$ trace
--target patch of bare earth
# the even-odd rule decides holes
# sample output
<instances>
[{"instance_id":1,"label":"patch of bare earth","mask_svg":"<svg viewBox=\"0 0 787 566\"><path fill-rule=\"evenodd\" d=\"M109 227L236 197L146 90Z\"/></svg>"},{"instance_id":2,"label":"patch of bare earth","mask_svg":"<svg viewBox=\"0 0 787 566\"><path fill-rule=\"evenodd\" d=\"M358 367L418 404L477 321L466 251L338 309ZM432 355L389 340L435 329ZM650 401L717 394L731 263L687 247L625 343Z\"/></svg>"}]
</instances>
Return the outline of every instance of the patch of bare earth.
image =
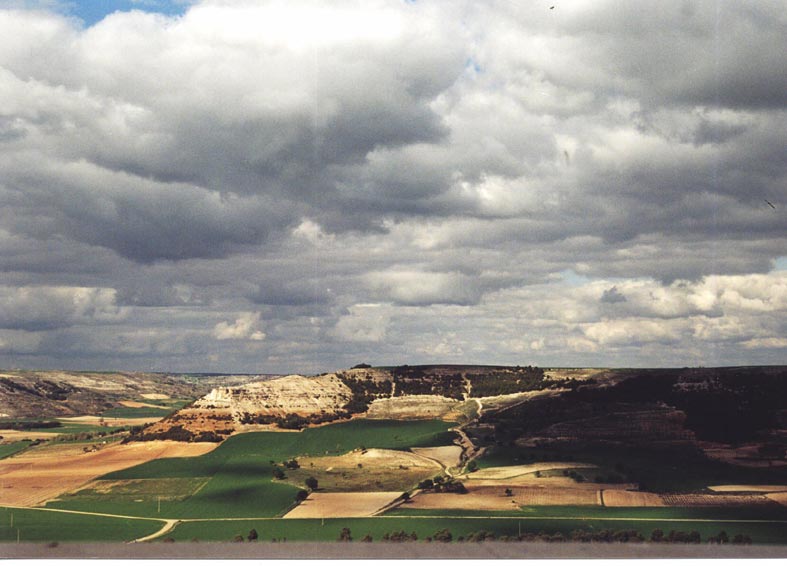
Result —
<instances>
[{"instance_id":1,"label":"patch of bare earth","mask_svg":"<svg viewBox=\"0 0 787 566\"><path fill-rule=\"evenodd\" d=\"M590 468L597 468L592 464L573 462L540 462L532 464L500 467L493 467L482 469L467 475L468 479L481 480L506 480L527 474L532 474L536 472L543 472L553 470Z\"/></svg>"},{"instance_id":2,"label":"patch of bare earth","mask_svg":"<svg viewBox=\"0 0 787 566\"><path fill-rule=\"evenodd\" d=\"M307 457L297 459L301 468L294 470L286 469L287 482L302 486L307 478L311 476L317 479L320 487L332 491L361 491L380 492L398 490L400 495L402 491L410 489L421 480L436 475L442 471L441 466L432 460L410 452L380 449L356 450L339 456Z\"/></svg>"},{"instance_id":3,"label":"patch of bare earth","mask_svg":"<svg viewBox=\"0 0 787 566\"><path fill-rule=\"evenodd\" d=\"M662 498L658 494L646 492L630 491L619 489L604 489L601 493L604 506L609 507L664 507L665 504Z\"/></svg>"},{"instance_id":4,"label":"patch of bare earth","mask_svg":"<svg viewBox=\"0 0 787 566\"><path fill-rule=\"evenodd\" d=\"M442 418L447 415L456 413L456 407L462 403L450 398L434 395L414 395L405 397L394 397L374 400L370 405L366 417L374 419L434 418Z\"/></svg>"},{"instance_id":5,"label":"patch of bare earth","mask_svg":"<svg viewBox=\"0 0 787 566\"><path fill-rule=\"evenodd\" d=\"M217 433L221 431L228 434L237 430L238 426L229 409L205 409L190 407L181 410L171 417L158 421L153 425L145 429L145 433L163 433L174 427L179 426L195 434L203 432L212 432ZM146 419L150 422L157 419Z\"/></svg>"},{"instance_id":6,"label":"patch of bare earth","mask_svg":"<svg viewBox=\"0 0 787 566\"><path fill-rule=\"evenodd\" d=\"M159 458L200 456L217 447L212 443L186 443L167 441L152 442L108 445L94 452L84 452L83 445L66 445L49 447L45 450L34 450L0 461L0 505L33 506L41 504L62 494L76 489L99 476Z\"/></svg>"},{"instance_id":7,"label":"patch of bare earth","mask_svg":"<svg viewBox=\"0 0 787 566\"><path fill-rule=\"evenodd\" d=\"M551 488L508 486L474 486L465 484L468 490L467 494L422 492L414 496L411 503L407 504L409 508L420 509L443 509L496 511L515 510L525 506L562 505L600 505L600 498L597 490L562 488Z\"/></svg>"},{"instance_id":8,"label":"patch of bare earth","mask_svg":"<svg viewBox=\"0 0 787 566\"><path fill-rule=\"evenodd\" d=\"M411 448L412 452L420 456L439 462L443 467L448 468L459 467L462 448L453 444L452 446L433 447L423 448Z\"/></svg>"},{"instance_id":9,"label":"patch of bare earth","mask_svg":"<svg viewBox=\"0 0 787 566\"><path fill-rule=\"evenodd\" d=\"M787 492L779 492L777 493L769 493L765 496L770 500L787 507Z\"/></svg>"},{"instance_id":10,"label":"patch of bare earth","mask_svg":"<svg viewBox=\"0 0 787 566\"><path fill-rule=\"evenodd\" d=\"M136 426L149 424L155 422L161 418L157 417L145 417L141 418L137 417L132 418L118 417L104 417L93 415L87 415L76 417L63 417L58 419L65 423L87 424L91 425L112 427L121 426Z\"/></svg>"},{"instance_id":11,"label":"patch of bare earth","mask_svg":"<svg viewBox=\"0 0 787 566\"><path fill-rule=\"evenodd\" d=\"M568 390L560 388L558 389L549 389L523 392L511 394L479 398L485 411L495 411L525 403L534 399L548 397L557 397Z\"/></svg>"},{"instance_id":12,"label":"patch of bare earth","mask_svg":"<svg viewBox=\"0 0 787 566\"><path fill-rule=\"evenodd\" d=\"M544 370L544 379L549 380L575 380L584 381L593 378L601 378L606 376L611 373L609 369L589 368L551 368Z\"/></svg>"},{"instance_id":13,"label":"patch of bare earth","mask_svg":"<svg viewBox=\"0 0 787 566\"><path fill-rule=\"evenodd\" d=\"M762 485L740 484L738 485L724 485L708 486L708 489L715 492L760 492L764 493L779 492L787 492L787 485Z\"/></svg>"},{"instance_id":14,"label":"patch of bare earth","mask_svg":"<svg viewBox=\"0 0 787 566\"><path fill-rule=\"evenodd\" d=\"M350 493L326 493L314 492L310 494L308 498L284 516L285 519L325 518L350 517L368 517L385 507L401 496L401 491L395 492L372 492Z\"/></svg>"}]
</instances>

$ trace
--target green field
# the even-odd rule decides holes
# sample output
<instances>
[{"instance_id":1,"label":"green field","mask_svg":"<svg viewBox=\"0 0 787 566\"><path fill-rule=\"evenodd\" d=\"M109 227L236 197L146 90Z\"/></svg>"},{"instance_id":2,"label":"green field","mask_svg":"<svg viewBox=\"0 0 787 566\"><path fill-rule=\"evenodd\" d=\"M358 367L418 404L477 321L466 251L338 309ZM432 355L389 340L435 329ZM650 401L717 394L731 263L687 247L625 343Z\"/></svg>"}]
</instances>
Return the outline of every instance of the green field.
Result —
<instances>
[{"instance_id":1,"label":"green field","mask_svg":"<svg viewBox=\"0 0 787 566\"><path fill-rule=\"evenodd\" d=\"M108 418L162 418L179 409L191 401L187 399L181 399L153 400L141 399L139 401L149 405L156 405L156 407L116 407L103 412L100 416Z\"/></svg>"},{"instance_id":2,"label":"green field","mask_svg":"<svg viewBox=\"0 0 787 566\"><path fill-rule=\"evenodd\" d=\"M43 542L62 541L77 542L100 541L128 541L154 533L162 526L161 521L104 517L44 511L44 510L0 508L0 542Z\"/></svg>"},{"instance_id":3,"label":"green field","mask_svg":"<svg viewBox=\"0 0 787 566\"><path fill-rule=\"evenodd\" d=\"M28 447L32 443L28 441L18 441L0 445L0 459L6 458L20 452Z\"/></svg>"},{"instance_id":4,"label":"green field","mask_svg":"<svg viewBox=\"0 0 787 566\"><path fill-rule=\"evenodd\" d=\"M374 448L405 449L414 446L432 446L447 442L454 435L446 431L454 424L441 421L404 421L353 420L348 422L304 430L300 433L272 432L247 433L231 437L211 453L195 458L174 458L157 460L106 475L101 479L120 480L182 478L210 478L187 496L181 491L176 498L163 489L156 497L117 497L114 488L101 494L85 490L48 504L48 507L152 517L183 518L256 517L274 517L287 511L293 504L298 487L271 479L274 465L298 456L311 455L342 454L359 447Z\"/></svg>"},{"instance_id":5,"label":"green field","mask_svg":"<svg viewBox=\"0 0 787 566\"><path fill-rule=\"evenodd\" d=\"M165 536L181 541L201 540L208 541L230 541L237 535L246 536L251 529L257 530L260 540L315 541L335 541L343 528L349 528L354 540L358 541L368 533L376 541L380 541L385 533L402 530L408 533L415 532L421 541L442 529L448 529L455 539L480 531L492 531L498 536L517 536L521 533L562 533L567 539L574 530L595 531L607 530L616 531L634 529L647 538L657 528L667 533L671 530L688 532L694 530L699 532L704 543L709 536L717 536L722 529L732 538L736 533L750 536L755 544L784 544L787 540L785 525L776 523L750 523L734 522L722 523L655 521L637 521L587 519L489 518L379 517L375 518L314 520L308 519L288 519L224 521L199 521L182 523Z\"/></svg>"}]
</instances>

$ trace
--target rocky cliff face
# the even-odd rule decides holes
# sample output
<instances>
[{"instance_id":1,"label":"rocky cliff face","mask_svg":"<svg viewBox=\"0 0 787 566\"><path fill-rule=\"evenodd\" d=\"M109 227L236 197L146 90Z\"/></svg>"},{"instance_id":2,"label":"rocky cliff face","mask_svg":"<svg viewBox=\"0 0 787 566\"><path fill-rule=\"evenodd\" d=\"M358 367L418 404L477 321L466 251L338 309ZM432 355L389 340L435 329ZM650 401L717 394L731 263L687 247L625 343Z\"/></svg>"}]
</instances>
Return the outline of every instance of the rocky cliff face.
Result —
<instances>
[{"instance_id":1,"label":"rocky cliff face","mask_svg":"<svg viewBox=\"0 0 787 566\"><path fill-rule=\"evenodd\" d=\"M227 410L235 417L239 418L244 414L249 414L282 417L291 414L306 416L314 414L339 412L352 398L352 391L335 373L308 378L300 375L291 375L263 382L250 383L242 387L222 387L213 389L209 394L198 400L192 405L196 409L212 409Z\"/></svg>"}]
</instances>

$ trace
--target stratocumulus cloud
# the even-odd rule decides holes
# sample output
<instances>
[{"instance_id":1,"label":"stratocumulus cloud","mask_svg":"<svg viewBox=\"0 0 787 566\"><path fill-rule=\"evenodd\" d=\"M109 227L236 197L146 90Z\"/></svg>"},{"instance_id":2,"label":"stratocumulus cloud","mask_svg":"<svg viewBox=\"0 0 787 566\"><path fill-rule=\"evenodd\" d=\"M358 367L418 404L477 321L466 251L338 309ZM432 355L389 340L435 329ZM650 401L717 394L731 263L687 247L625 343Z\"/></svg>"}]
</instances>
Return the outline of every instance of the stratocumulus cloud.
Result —
<instances>
[{"instance_id":1,"label":"stratocumulus cloud","mask_svg":"<svg viewBox=\"0 0 787 566\"><path fill-rule=\"evenodd\" d=\"M569 2L552 10L544 3L371 0L340 3L205 0L158 6L141 3L100 14L55 1L0 1L0 363L10 366L242 371L319 371L358 363L475 362L568 365L650 365L776 363L784 360L787 145L787 64L783 56L784 6L772 0L751 4L669 1L658 3Z\"/></svg>"}]
</instances>

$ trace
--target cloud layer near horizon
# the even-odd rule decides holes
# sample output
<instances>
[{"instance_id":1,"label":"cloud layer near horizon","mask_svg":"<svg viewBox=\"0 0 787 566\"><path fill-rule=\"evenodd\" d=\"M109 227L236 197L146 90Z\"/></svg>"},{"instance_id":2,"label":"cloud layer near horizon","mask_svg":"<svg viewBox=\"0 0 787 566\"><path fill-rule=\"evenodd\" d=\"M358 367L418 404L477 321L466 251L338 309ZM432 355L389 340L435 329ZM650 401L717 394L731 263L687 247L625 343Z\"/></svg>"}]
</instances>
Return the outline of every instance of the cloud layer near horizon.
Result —
<instances>
[{"instance_id":1,"label":"cloud layer near horizon","mask_svg":"<svg viewBox=\"0 0 787 566\"><path fill-rule=\"evenodd\" d=\"M47 9L0 9L0 362L5 366L160 369L201 371L319 371L359 363L473 362L554 365L658 365L779 363L785 361L785 276L787 148L787 64L783 58L785 15L778 1L748 5L679 1L659 3L567 2L552 9L545 3L417 1L299 2L204 0L176 18L142 11L117 12L90 26Z\"/></svg>"}]
</instances>

